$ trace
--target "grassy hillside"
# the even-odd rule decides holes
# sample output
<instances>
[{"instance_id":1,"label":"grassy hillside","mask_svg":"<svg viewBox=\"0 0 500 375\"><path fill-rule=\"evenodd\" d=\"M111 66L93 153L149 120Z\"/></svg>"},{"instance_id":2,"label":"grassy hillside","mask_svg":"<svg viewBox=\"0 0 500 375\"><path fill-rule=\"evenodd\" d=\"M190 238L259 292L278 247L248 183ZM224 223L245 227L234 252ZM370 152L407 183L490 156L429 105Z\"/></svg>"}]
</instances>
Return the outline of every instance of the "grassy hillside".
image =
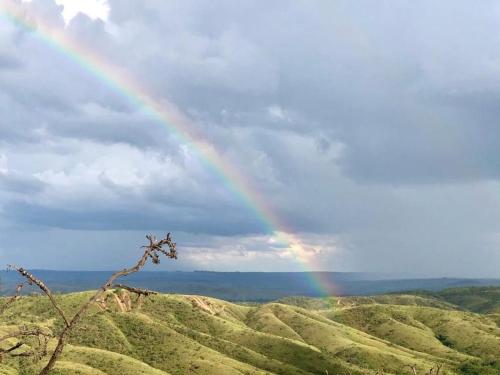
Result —
<instances>
[{"instance_id":1,"label":"grassy hillside","mask_svg":"<svg viewBox=\"0 0 500 375\"><path fill-rule=\"evenodd\" d=\"M324 374L374 374L376 369L384 369L386 374L410 374L411 370L404 365L416 365L422 372L437 363L444 363L445 375L498 373L495 360L500 352L500 329L496 315L483 315L462 311L455 306L434 296L392 295L388 296L316 299L302 298L288 298L275 303L250 306L231 303L207 297L175 295L155 295L147 298L142 305L134 304L129 312L111 299L106 312L96 305L73 333L54 373L59 375L88 374L132 375L137 374ZM42 325L57 333L62 327L46 298L41 296L23 297L8 308L0 319L0 331L5 334L17 326L33 324ZM6 358L0 368L0 374L35 374L47 358L35 363L30 359ZM77 306L89 296L90 291L56 296L63 309L69 313L76 311ZM28 350L23 346L17 351Z\"/></svg>"},{"instance_id":2,"label":"grassy hillside","mask_svg":"<svg viewBox=\"0 0 500 375\"><path fill-rule=\"evenodd\" d=\"M500 314L500 287L470 287L468 288L454 288L448 289L438 292L421 292L420 295L435 298L450 303L466 310L483 313L496 313Z\"/></svg>"}]
</instances>

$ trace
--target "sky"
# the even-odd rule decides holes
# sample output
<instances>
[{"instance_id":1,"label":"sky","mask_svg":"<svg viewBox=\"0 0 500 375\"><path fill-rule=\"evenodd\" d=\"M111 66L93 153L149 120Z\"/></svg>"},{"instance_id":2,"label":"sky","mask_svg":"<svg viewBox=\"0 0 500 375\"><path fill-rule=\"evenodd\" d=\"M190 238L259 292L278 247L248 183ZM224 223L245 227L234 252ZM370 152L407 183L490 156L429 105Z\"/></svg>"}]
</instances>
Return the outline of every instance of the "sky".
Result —
<instances>
[{"instance_id":1,"label":"sky","mask_svg":"<svg viewBox=\"0 0 500 375\"><path fill-rule=\"evenodd\" d=\"M32 268L77 270L122 268L137 258L146 233L162 234L170 230L178 243L179 261L161 263L160 270L275 271L325 270L400 273L424 276L500 277L500 29L500 6L499 2L435 1L250 1L34 0L17 3L31 19L41 19L121 72L133 77L155 100L175 106L207 144L251 183L252 189L281 222L280 227L299 239L309 251L307 259L298 258L286 243L279 242L258 215L197 154L145 110L37 35L37 30L26 30L0 14L0 263L15 263Z\"/></svg>"}]
</instances>

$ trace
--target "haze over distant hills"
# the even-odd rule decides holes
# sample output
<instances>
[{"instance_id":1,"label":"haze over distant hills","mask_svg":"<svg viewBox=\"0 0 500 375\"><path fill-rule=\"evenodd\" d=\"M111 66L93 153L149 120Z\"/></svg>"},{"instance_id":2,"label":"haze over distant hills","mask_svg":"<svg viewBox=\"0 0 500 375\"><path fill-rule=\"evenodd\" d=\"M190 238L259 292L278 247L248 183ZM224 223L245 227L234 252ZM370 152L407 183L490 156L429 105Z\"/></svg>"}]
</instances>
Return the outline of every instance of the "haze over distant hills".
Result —
<instances>
[{"instance_id":1,"label":"haze over distant hills","mask_svg":"<svg viewBox=\"0 0 500 375\"><path fill-rule=\"evenodd\" d=\"M446 288L470 286L500 285L500 279L435 278L410 278L395 274L391 275L364 273L325 272L317 273L285 272L216 272L199 271L195 272L143 272L129 276L127 282L137 286L165 293L195 294L235 301L269 301L288 296L299 295L315 297L327 294L344 295L365 295L422 289L438 291ZM46 282L54 291L65 292L72 292L97 289L101 283L112 272L100 271L61 271L33 270L35 274ZM1 271L0 278L2 285L2 294L9 294L20 280L15 272ZM322 286L318 286L317 279L321 279ZM330 288L323 287L330 284Z\"/></svg>"}]
</instances>

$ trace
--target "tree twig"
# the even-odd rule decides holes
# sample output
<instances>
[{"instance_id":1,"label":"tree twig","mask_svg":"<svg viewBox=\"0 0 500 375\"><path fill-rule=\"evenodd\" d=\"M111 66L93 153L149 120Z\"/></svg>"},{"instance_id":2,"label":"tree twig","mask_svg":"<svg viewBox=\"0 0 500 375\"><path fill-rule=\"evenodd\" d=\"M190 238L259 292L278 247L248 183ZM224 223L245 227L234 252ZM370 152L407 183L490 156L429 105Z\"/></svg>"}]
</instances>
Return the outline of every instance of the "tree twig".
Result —
<instances>
[{"instance_id":1,"label":"tree twig","mask_svg":"<svg viewBox=\"0 0 500 375\"><path fill-rule=\"evenodd\" d=\"M8 339L13 338L19 338L33 336L38 338L38 347L29 351L17 353L12 352L26 344L22 340L7 349L0 349L0 361L6 355L16 357L25 356L23 357L34 356L40 358L47 354L47 346L49 338L52 337L52 334L44 332L40 327L31 328L25 327L21 327L20 329L4 335L0 337L0 343Z\"/></svg>"},{"instance_id":2,"label":"tree twig","mask_svg":"<svg viewBox=\"0 0 500 375\"><path fill-rule=\"evenodd\" d=\"M174 243L169 232L165 238L157 240L155 236L147 235L146 237L150 244L141 247L145 249L143 254L134 266L113 273L110 277L90 299L84 303L73 317L64 328L59 337L57 345L46 366L41 371L39 375L48 375L61 354L64 347L66 338L78 322L87 311L92 304L99 300L103 293L109 290L117 279L139 271L144 267L148 259L151 258L153 264L159 264L161 254L170 259L177 259L176 243ZM166 245L168 249L162 247Z\"/></svg>"},{"instance_id":3,"label":"tree twig","mask_svg":"<svg viewBox=\"0 0 500 375\"><path fill-rule=\"evenodd\" d=\"M20 294L22 289L24 285L22 284L18 284L15 290L15 294L8 298L6 302L0 307L0 314L1 314L14 302L18 299L20 298Z\"/></svg>"},{"instance_id":4,"label":"tree twig","mask_svg":"<svg viewBox=\"0 0 500 375\"><path fill-rule=\"evenodd\" d=\"M56 301L51 290L46 286L44 282L37 278L32 274L28 271L22 267L18 267L14 265L8 265L8 268L16 270L17 272L27 279L30 285L35 285L47 295L53 306L62 318L66 326L69 326L69 321L63 311L59 306Z\"/></svg>"},{"instance_id":5,"label":"tree twig","mask_svg":"<svg viewBox=\"0 0 500 375\"><path fill-rule=\"evenodd\" d=\"M151 290L134 287L129 286L122 284L115 284L111 286L114 289L124 289L130 292L134 293L138 295L142 295L146 296L159 294L156 292Z\"/></svg>"}]
</instances>

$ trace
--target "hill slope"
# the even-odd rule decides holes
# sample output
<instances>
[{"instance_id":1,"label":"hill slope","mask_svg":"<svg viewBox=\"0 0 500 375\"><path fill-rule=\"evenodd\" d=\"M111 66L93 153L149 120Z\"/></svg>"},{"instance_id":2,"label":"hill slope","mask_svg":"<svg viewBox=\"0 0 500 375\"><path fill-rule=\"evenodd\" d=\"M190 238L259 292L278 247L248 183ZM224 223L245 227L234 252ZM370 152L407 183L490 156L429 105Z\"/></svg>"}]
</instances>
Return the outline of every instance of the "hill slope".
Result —
<instances>
[{"instance_id":1,"label":"hill slope","mask_svg":"<svg viewBox=\"0 0 500 375\"><path fill-rule=\"evenodd\" d=\"M432 297L455 305L463 309L481 313L495 313L500 314L500 287L471 287L467 288L456 288L446 289L439 292L421 292L420 295L427 297Z\"/></svg>"},{"instance_id":2,"label":"hill slope","mask_svg":"<svg viewBox=\"0 0 500 375\"><path fill-rule=\"evenodd\" d=\"M54 373L59 375L88 374L132 375L139 374L321 374L373 374L376 369L384 369L386 374L399 374L412 373L404 366L416 364L419 369L428 369L437 363L443 363L447 375L465 373L458 369L476 361L494 361L500 351L500 329L494 315L483 315L459 310L456 306L433 297L399 295L324 299L290 298L278 302L252 306L240 305L202 296L154 295L146 299L143 304L133 303L125 307L114 299L103 310L96 305L74 332ZM23 297L6 310L0 320L0 332L7 332L17 326L29 324L43 325L56 332L61 329L61 323L56 318L47 299L41 296ZM34 363L26 359L7 358L0 368L0 374L33 374L47 359ZM89 297L90 291L56 296L62 307L70 314L80 303Z\"/></svg>"}]
</instances>

